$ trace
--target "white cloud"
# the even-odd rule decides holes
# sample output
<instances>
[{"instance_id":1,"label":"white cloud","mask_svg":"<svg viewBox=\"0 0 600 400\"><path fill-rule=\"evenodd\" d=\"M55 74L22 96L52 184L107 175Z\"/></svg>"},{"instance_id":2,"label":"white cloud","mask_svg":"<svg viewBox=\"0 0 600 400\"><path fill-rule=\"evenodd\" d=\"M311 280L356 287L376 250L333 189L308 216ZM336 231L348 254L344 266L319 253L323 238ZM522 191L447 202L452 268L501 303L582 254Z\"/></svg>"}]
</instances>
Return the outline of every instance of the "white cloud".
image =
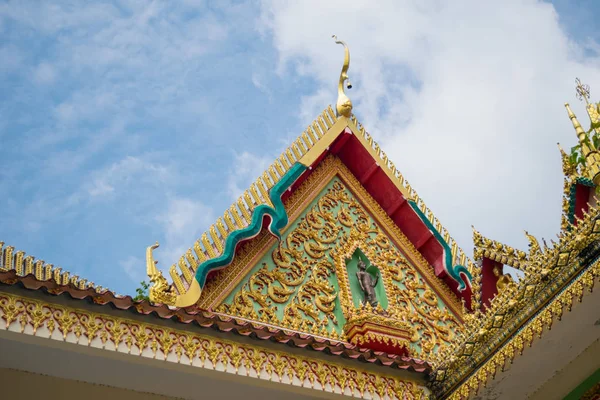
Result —
<instances>
[{"instance_id":1,"label":"white cloud","mask_svg":"<svg viewBox=\"0 0 600 400\"><path fill-rule=\"evenodd\" d=\"M228 191L232 201L236 200L266 169L272 161L272 160L265 156L258 156L248 152L243 152L243 153L235 155L234 165L234 169L230 171L228 182Z\"/></svg>"},{"instance_id":2,"label":"white cloud","mask_svg":"<svg viewBox=\"0 0 600 400\"><path fill-rule=\"evenodd\" d=\"M162 225L165 237L165 242L161 254L156 256L161 258L164 262L158 264L166 267L168 263L175 263L193 244L215 219L212 209L203 204L202 202L183 197L172 197L169 202L166 212L156 218Z\"/></svg>"},{"instance_id":3,"label":"white cloud","mask_svg":"<svg viewBox=\"0 0 600 400\"><path fill-rule=\"evenodd\" d=\"M158 164L154 164L138 157L128 156L123 159L95 173L95 176L86 189L89 196L93 198L100 198L121 193L115 193L117 189L127 192L131 191L133 186L141 184L146 186L150 184L153 186L162 184L173 180L173 175L166 166Z\"/></svg>"},{"instance_id":4,"label":"white cloud","mask_svg":"<svg viewBox=\"0 0 600 400\"><path fill-rule=\"evenodd\" d=\"M263 29L271 30L280 58L280 70L293 67L300 73L314 76L323 88L303 100L302 117L305 123L316 115L314 101L329 92L328 103L333 103L343 56L342 48L330 39L333 32L349 44L352 58L349 74L354 87L349 93L358 116L389 156L466 251L472 248L470 224L474 224L484 235L527 249L522 230L527 229L548 239L558 231L561 211L562 177L556 141L569 148L577 139L562 104L566 101L574 102L574 78L579 77L600 92L600 60L589 56L580 45L571 41L560 27L558 17L551 4L529 1L484 2L480 1L414 2L379 1L375 8L370 1L290 2L263 1ZM587 122L583 107L579 104L572 104L582 122ZM306 21L310 21L311 29L306 29Z\"/></svg>"},{"instance_id":5,"label":"white cloud","mask_svg":"<svg viewBox=\"0 0 600 400\"><path fill-rule=\"evenodd\" d=\"M144 261L137 257L129 256L124 260L119 261L119 265L130 279L137 284L142 281L148 279L145 275L145 265Z\"/></svg>"},{"instance_id":6,"label":"white cloud","mask_svg":"<svg viewBox=\"0 0 600 400\"><path fill-rule=\"evenodd\" d=\"M331 94L329 90L321 89L311 95L302 97L300 107L300 113L299 118L303 121L307 121L307 123L314 120L316 116L320 114L331 101Z\"/></svg>"},{"instance_id":7,"label":"white cloud","mask_svg":"<svg viewBox=\"0 0 600 400\"><path fill-rule=\"evenodd\" d=\"M252 83L257 89L263 93L270 99L272 98L271 92L268 87L265 83L264 81L264 77L256 71L252 73L252 77L251 79Z\"/></svg>"},{"instance_id":8,"label":"white cloud","mask_svg":"<svg viewBox=\"0 0 600 400\"><path fill-rule=\"evenodd\" d=\"M23 57L22 53L19 49L14 46L8 45L0 47L0 60L3 60L0 63L0 73L9 73L14 71L22 65L23 61Z\"/></svg>"},{"instance_id":9,"label":"white cloud","mask_svg":"<svg viewBox=\"0 0 600 400\"><path fill-rule=\"evenodd\" d=\"M56 70L54 66L48 63L42 62L35 68L33 73L34 79L37 83L44 84L50 84L54 82L56 77Z\"/></svg>"}]
</instances>

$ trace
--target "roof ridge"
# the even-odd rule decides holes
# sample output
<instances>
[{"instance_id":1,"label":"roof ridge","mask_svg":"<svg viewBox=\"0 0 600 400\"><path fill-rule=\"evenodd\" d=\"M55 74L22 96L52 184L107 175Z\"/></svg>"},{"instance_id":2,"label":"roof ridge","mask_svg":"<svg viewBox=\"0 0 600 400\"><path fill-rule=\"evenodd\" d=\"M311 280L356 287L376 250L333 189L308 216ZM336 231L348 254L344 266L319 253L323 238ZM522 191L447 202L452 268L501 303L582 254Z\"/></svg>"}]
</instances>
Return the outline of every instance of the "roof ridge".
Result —
<instances>
[{"instance_id":1,"label":"roof ridge","mask_svg":"<svg viewBox=\"0 0 600 400\"><path fill-rule=\"evenodd\" d=\"M15 247L11 246L4 247L5 242L0 241L0 272L15 271L17 276L24 277L31 274L39 281L53 281L60 285L71 285L81 290L92 289L98 293L104 293L109 289L96 285L92 282L77 275L72 275L67 271L63 271L61 267L55 266L40 259L36 260L34 256L28 255L23 251L19 250L15 252Z\"/></svg>"},{"instance_id":2,"label":"roof ridge","mask_svg":"<svg viewBox=\"0 0 600 400\"><path fill-rule=\"evenodd\" d=\"M194 279L195 272L199 265L206 261L217 257L223 253L225 241L230 233L248 226L251 222L253 210L261 204L272 206L268 192L285 174L292 166L302 158L338 120L331 106L328 106L298 137L292 144L285 149L282 153L223 214L203 233L177 262L170 267L169 272L176 290L180 296L185 293Z\"/></svg>"},{"instance_id":3,"label":"roof ridge","mask_svg":"<svg viewBox=\"0 0 600 400\"><path fill-rule=\"evenodd\" d=\"M458 272L468 271L474 278L479 273L474 264L414 189L354 115L349 118L342 116L337 117L329 105L308 127L257 179L222 216L217 219L169 270L175 293L170 293L176 297L187 295L194 286L195 274L199 266L205 262L223 255L226 240L231 233L247 228L251 223L254 209L261 205L273 206L269 194L271 190L289 171L295 163L301 163L310 169L320 154L319 150L325 151L331 143L344 129L332 134L332 128L337 124L344 124L347 129L355 134L385 173L406 199L410 201L411 206L440 242L446 254L446 263L451 263L448 268L451 275L458 277ZM475 289L479 281L475 279L471 284Z\"/></svg>"}]
</instances>

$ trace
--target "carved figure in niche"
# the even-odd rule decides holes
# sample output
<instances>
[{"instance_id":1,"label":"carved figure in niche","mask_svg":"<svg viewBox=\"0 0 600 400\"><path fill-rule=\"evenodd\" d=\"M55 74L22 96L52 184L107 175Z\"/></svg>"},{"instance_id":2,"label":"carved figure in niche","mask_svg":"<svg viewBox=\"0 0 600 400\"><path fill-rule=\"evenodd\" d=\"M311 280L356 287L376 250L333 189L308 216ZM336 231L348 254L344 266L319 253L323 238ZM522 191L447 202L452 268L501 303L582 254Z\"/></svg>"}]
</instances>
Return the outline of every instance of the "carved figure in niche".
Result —
<instances>
[{"instance_id":1,"label":"carved figure in niche","mask_svg":"<svg viewBox=\"0 0 600 400\"><path fill-rule=\"evenodd\" d=\"M494 276L498 278L496 285L498 293L499 293L512 283L513 281L511 276L507 274L501 274L499 269L496 265L493 269L493 272Z\"/></svg>"},{"instance_id":2,"label":"carved figure in niche","mask_svg":"<svg viewBox=\"0 0 600 400\"><path fill-rule=\"evenodd\" d=\"M358 260L358 268L357 277L362 291L364 295L363 305L370 304L373 308L377 307L378 303L375 288L378 283L379 279L379 270L375 279L371 274L366 271L366 265L363 260Z\"/></svg>"}]
</instances>

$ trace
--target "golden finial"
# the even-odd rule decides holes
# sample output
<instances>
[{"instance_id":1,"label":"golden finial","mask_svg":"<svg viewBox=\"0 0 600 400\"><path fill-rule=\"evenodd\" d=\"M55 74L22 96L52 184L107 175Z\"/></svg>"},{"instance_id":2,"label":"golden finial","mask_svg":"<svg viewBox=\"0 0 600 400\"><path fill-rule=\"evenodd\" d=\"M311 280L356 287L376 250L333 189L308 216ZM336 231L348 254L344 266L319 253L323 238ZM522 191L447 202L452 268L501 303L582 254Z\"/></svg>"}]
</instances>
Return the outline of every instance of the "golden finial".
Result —
<instances>
[{"instance_id":1,"label":"golden finial","mask_svg":"<svg viewBox=\"0 0 600 400\"><path fill-rule=\"evenodd\" d=\"M561 143L557 143L561 156L561 159L563 172L565 176L569 176L573 175L576 171L575 166L570 162L569 157L564 150L560 144Z\"/></svg>"},{"instance_id":2,"label":"golden finial","mask_svg":"<svg viewBox=\"0 0 600 400\"><path fill-rule=\"evenodd\" d=\"M584 84L582 84L579 78L576 78L576 93L577 97L580 101L583 100L588 104L589 104L590 93L590 89L588 85Z\"/></svg>"},{"instance_id":3,"label":"golden finial","mask_svg":"<svg viewBox=\"0 0 600 400\"><path fill-rule=\"evenodd\" d=\"M572 122L574 128L581 144L582 144L582 152L584 153L584 157L590 151L587 147L587 136L581 125L577 119L577 118L571 109L569 103L565 103L565 108L567 109L568 115ZM584 150L583 146L586 146L587 151Z\"/></svg>"},{"instance_id":4,"label":"golden finial","mask_svg":"<svg viewBox=\"0 0 600 400\"><path fill-rule=\"evenodd\" d=\"M577 134L581 149L581 153L585 160L585 166L586 175L596 184L600 184L600 155L581 126L575 115L572 111L568 103L566 103L565 106Z\"/></svg>"},{"instance_id":5,"label":"golden finial","mask_svg":"<svg viewBox=\"0 0 600 400\"><path fill-rule=\"evenodd\" d=\"M338 98L336 104L336 110L338 116L344 116L350 118L352 111L352 103L350 99L346 96L344 89L344 84L346 81L346 86L348 89L353 88L351 84L348 77L347 72L349 68L350 58L349 49L345 42L338 40L337 35L332 35L332 37L335 41L335 43L340 44L344 46L345 53L344 62L341 72L338 87Z\"/></svg>"},{"instance_id":6,"label":"golden finial","mask_svg":"<svg viewBox=\"0 0 600 400\"><path fill-rule=\"evenodd\" d=\"M529 256L531 257L537 254L541 254L542 252L541 248L540 248L538 240L532 235L525 231L525 234L529 241Z\"/></svg>"}]
</instances>

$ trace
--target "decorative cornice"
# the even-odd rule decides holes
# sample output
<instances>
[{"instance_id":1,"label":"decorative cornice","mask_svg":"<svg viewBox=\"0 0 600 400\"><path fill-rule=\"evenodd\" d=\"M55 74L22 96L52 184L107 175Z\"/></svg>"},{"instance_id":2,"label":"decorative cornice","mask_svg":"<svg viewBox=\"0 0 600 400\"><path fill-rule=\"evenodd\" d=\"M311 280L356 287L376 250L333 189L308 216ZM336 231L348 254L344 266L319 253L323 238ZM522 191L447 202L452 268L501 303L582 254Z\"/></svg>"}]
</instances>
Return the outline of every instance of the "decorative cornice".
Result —
<instances>
[{"instance_id":1,"label":"decorative cornice","mask_svg":"<svg viewBox=\"0 0 600 400\"><path fill-rule=\"evenodd\" d=\"M415 399L427 399L429 394L428 389L414 381L323 360L276 351L266 348L170 328L59 305L0 292L0 328L22 334L128 354L134 357L146 357L173 363L214 370L328 392L361 397L404 399L407 395Z\"/></svg>"},{"instance_id":2,"label":"decorative cornice","mask_svg":"<svg viewBox=\"0 0 600 400\"><path fill-rule=\"evenodd\" d=\"M285 330L260 322L247 320L243 318L204 311L174 308L163 305L152 304L147 301L135 301L129 296L118 296L108 290L98 293L92 289L82 290L70 284L60 285L53 281L39 281L31 274L23 277L16 275L14 269L6 272L0 272L0 291L4 285L20 290L21 288L43 294L65 297L70 301L83 301L100 306L105 306L115 310L137 314L149 321L153 319L174 321L189 326L193 326L203 329L209 329L242 336L250 337L257 340L266 340L299 348L309 348L315 351L340 356L347 359L361 360L365 362L383 365L391 368L411 371L428 374L431 368L427 362L409 357L401 357L393 354L377 353L358 347L346 342L333 340L314 335Z\"/></svg>"},{"instance_id":3,"label":"decorative cornice","mask_svg":"<svg viewBox=\"0 0 600 400\"><path fill-rule=\"evenodd\" d=\"M477 312L469 315L466 319L466 331L452 347L439 354L431 386L438 396L445 396L452 393L451 399L466 398L494 375L497 368L523 351L523 347L530 344L534 336L541 336L545 327L550 327L554 319L560 319L564 307L570 310L574 298L581 300L585 288L592 290L595 282L600 275L600 263L594 261L600 253L600 228L599 209L593 208L575 227L561 236L559 243L552 248L532 255L528 266L524 269L525 277L517 284L510 285L492 300L490 308L485 312Z\"/></svg>"},{"instance_id":4,"label":"decorative cornice","mask_svg":"<svg viewBox=\"0 0 600 400\"><path fill-rule=\"evenodd\" d=\"M0 241L0 272L15 271L17 276L26 276L32 274L40 281L52 281L59 285L72 285L81 290L86 290L90 289L99 294L107 292L108 289L96 285L86 279L79 278L77 275L72 275L67 271L63 271L62 268L46 263L42 260L37 260L33 257L20 250L15 252L15 248L11 246L4 247L4 242Z\"/></svg>"},{"instance_id":5,"label":"decorative cornice","mask_svg":"<svg viewBox=\"0 0 600 400\"><path fill-rule=\"evenodd\" d=\"M522 269L527 265L528 261L527 253L513 248L500 242L486 238L473 227L474 257L475 260L480 260L484 257L502 264L510 266L517 269Z\"/></svg>"}]
</instances>

